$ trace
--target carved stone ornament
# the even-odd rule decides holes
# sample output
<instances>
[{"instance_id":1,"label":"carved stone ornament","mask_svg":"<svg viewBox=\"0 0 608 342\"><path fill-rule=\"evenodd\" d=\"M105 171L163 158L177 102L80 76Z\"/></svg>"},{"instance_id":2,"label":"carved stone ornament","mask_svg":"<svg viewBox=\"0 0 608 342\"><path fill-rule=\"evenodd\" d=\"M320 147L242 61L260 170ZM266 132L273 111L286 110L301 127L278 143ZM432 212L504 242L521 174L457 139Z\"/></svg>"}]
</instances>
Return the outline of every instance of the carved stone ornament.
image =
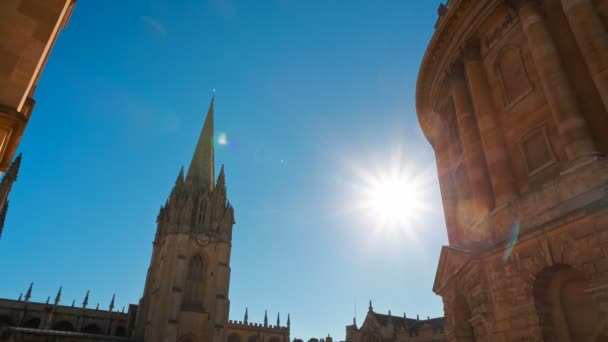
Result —
<instances>
[{"instance_id":1,"label":"carved stone ornament","mask_svg":"<svg viewBox=\"0 0 608 342\"><path fill-rule=\"evenodd\" d=\"M193 233L191 236L192 239L194 239L196 243L203 247L209 245L209 243L213 242L217 242L219 240L217 234L216 234L212 232L202 232L200 233Z\"/></svg>"}]
</instances>

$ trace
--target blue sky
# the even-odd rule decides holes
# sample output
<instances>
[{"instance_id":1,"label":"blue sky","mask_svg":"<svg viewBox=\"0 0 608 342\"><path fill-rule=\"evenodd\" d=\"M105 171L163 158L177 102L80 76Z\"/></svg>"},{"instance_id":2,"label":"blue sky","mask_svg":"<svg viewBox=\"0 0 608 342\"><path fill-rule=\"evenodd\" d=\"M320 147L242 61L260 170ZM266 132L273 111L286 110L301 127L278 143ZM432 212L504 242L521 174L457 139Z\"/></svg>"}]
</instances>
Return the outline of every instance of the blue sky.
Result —
<instances>
[{"instance_id":1,"label":"blue sky","mask_svg":"<svg viewBox=\"0 0 608 342\"><path fill-rule=\"evenodd\" d=\"M63 31L44 70L35 96L37 105L19 148L24 157L19 177L11 195L11 206L0 246L0 263L4 271L0 297L16 298L34 280L33 300L44 301L63 285L63 304L81 303L86 290L91 290L91 302L106 309L114 292L119 306L139 302L149 261L158 208L164 202L181 166L189 164L209 103L212 88L217 88L215 126L232 144L216 147L216 168L225 163L229 199L236 208L232 260L230 319L241 320L247 306L250 320L261 322L266 308L273 323L279 311L284 322L289 311L292 318L292 338L333 336L341 339L355 312L360 323L372 298L375 311L425 317L443 315L441 300L431 290L441 245L447 242L432 149L420 132L415 113L415 85L420 62L433 31L439 1L332 1L136 0L125 2L79 0L67 29ZM364 209L354 207L361 199L365 174L380 175L393 167L398 158L411 175L427 180L412 200L422 207L406 225L383 227Z\"/></svg>"}]
</instances>

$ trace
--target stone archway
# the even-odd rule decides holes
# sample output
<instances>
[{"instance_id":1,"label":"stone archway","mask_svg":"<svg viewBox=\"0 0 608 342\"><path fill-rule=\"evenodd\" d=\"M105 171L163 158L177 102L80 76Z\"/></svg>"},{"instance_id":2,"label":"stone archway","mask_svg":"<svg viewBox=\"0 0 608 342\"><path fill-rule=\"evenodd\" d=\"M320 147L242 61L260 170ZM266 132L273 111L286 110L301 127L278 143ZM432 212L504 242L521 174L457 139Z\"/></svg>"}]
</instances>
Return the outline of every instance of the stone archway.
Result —
<instances>
[{"instance_id":1,"label":"stone archway","mask_svg":"<svg viewBox=\"0 0 608 342\"><path fill-rule=\"evenodd\" d=\"M549 341L608 341L602 316L593 299L585 290L589 285L583 273L567 265L559 264L544 269L538 274L534 284L533 291L536 309L539 320L541 331L545 340Z\"/></svg>"},{"instance_id":2,"label":"stone archway","mask_svg":"<svg viewBox=\"0 0 608 342\"><path fill-rule=\"evenodd\" d=\"M233 333L228 336L227 342L241 342L241 337L237 333Z\"/></svg>"}]
</instances>

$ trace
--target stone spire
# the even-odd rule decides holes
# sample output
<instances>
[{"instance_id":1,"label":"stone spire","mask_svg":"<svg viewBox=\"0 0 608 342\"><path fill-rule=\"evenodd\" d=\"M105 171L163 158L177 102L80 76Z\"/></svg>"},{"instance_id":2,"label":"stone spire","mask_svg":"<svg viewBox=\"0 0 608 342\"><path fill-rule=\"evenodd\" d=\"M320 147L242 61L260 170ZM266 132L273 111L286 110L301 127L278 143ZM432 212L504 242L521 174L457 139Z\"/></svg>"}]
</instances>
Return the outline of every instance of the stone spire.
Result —
<instances>
[{"instance_id":1,"label":"stone spire","mask_svg":"<svg viewBox=\"0 0 608 342\"><path fill-rule=\"evenodd\" d=\"M247 325L248 323L248 309L246 306L246 309L244 317L244 324Z\"/></svg>"},{"instance_id":2,"label":"stone spire","mask_svg":"<svg viewBox=\"0 0 608 342\"><path fill-rule=\"evenodd\" d=\"M287 326L289 329L291 324L290 319L290 315L288 312L287 322Z\"/></svg>"},{"instance_id":3,"label":"stone spire","mask_svg":"<svg viewBox=\"0 0 608 342\"><path fill-rule=\"evenodd\" d=\"M176 180L176 185L183 184L184 182L184 167L182 166L179 172L178 176Z\"/></svg>"},{"instance_id":4,"label":"stone spire","mask_svg":"<svg viewBox=\"0 0 608 342\"><path fill-rule=\"evenodd\" d=\"M214 112L214 99L212 98L204 125L201 132L186 178L186 182L189 182L204 185L213 190L215 181L214 172L214 126L213 122Z\"/></svg>"},{"instance_id":5,"label":"stone spire","mask_svg":"<svg viewBox=\"0 0 608 342\"><path fill-rule=\"evenodd\" d=\"M373 311L372 301L370 299L369 304L369 306L368 311L371 312Z\"/></svg>"},{"instance_id":6,"label":"stone spire","mask_svg":"<svg viewBox=\"0 0 608 342\"><path fill-rule=\"evenodd\" d=\"M75 299L73 299L73 301L71 305L71 307L75 307Z\"/></svg>"},{"instance_id":7,"label":"stone spire","mask_svg":"<svg viewBox=\"0 0 608 342\"><path fill-rule=\"evenodd\" d=\"M276 326L279 327L280 327L280 313L278 313L277 316Z\"/></svg>"},{"instance_id":8,"label":"stone spire","mask_svg":"<svg viewBox=\"0 0 608 342\"><path fill-rule=\"evenodd\" d=\"M60 287L56 296L54 304L56 306L58 305L61 299L62 287Z\"/></svg>"},{"instance_id":9,"label":"stone spire","mask_svg":"<svg viewBox=\"0 0 608 342\"><path fill-rule=\"evenodd\" d=\"M19 154L15 160L11 164L0 183L0 239L2 236L3 228L7 213L9 204L8 197L13 184L17 179L18 173L22 158L22 154Z\"/></svg>"},{"instance_id":10,"label":"stone spire","mask_svg":"<svg viewBox=\"0 0 608 342\"><path fill-rule=\"evenodd\" d=\"M22 298L23 294L21 293L20 292L18 299L19 302L23 301L22 300Z\"/></svg>"},{"instance_id":11,"label":"stone spire","mask_svg":"<svg viewBox=\"0 0 608 342\"><path fill-rule=\"evenodd\" d=\"M264 327L267 327L268 325L267 310L265 310L264 323Z\"/></svg>"},{"instance_id":12,"label":"stone spire","mask_svg":"<svg viewBox=\"0 0 608 342\"><path fill-rule=\"evenodd\" d=\"M27 291L26 290L25 299L25 303L29 302L29 299L30 301L33 286L33 282L31 282L29 287Z\"/></svg>"},{"instance_id":13,"label":"stone spire","mask_svg":"<svg viewBox=\"0 0 608 342\"><path fill-rule=\"evenodd\" d=\"M82 309L85 309L87 307L89 298L89 290L87 290L85 297L82 304Z\"/></svg>"},{"instance_id":14,"label":"stone spire","mask_svg":"<svg viewBox=\"0 0 608 342\"><path fill-rule=\"evenodd\" d=\"M109 312L111 313L113 311L115 303L115 294L113 294L109 307Z\"/></svg>"}]
</instances>

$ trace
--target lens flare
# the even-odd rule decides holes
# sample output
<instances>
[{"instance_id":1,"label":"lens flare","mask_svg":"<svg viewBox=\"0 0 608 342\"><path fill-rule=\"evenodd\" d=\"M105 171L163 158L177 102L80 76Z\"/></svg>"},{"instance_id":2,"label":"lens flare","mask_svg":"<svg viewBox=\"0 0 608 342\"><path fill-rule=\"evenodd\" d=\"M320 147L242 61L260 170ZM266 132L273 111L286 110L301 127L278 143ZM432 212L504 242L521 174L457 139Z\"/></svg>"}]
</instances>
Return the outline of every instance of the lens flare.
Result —
<instances>
[{"instance_id":1,"label":"lens flare","mask_svg":"<svg viewBox=\"0 0 608 342\"><path fill-rule=\"evenodd\" d=\"M516 220L513 225L513 226L510 238L507 244L507 247L504 253L502 258L503 262L506 262L509 258L518 240L520 229L520 224L519 220Z\"/></svg>"}]
</instances>

